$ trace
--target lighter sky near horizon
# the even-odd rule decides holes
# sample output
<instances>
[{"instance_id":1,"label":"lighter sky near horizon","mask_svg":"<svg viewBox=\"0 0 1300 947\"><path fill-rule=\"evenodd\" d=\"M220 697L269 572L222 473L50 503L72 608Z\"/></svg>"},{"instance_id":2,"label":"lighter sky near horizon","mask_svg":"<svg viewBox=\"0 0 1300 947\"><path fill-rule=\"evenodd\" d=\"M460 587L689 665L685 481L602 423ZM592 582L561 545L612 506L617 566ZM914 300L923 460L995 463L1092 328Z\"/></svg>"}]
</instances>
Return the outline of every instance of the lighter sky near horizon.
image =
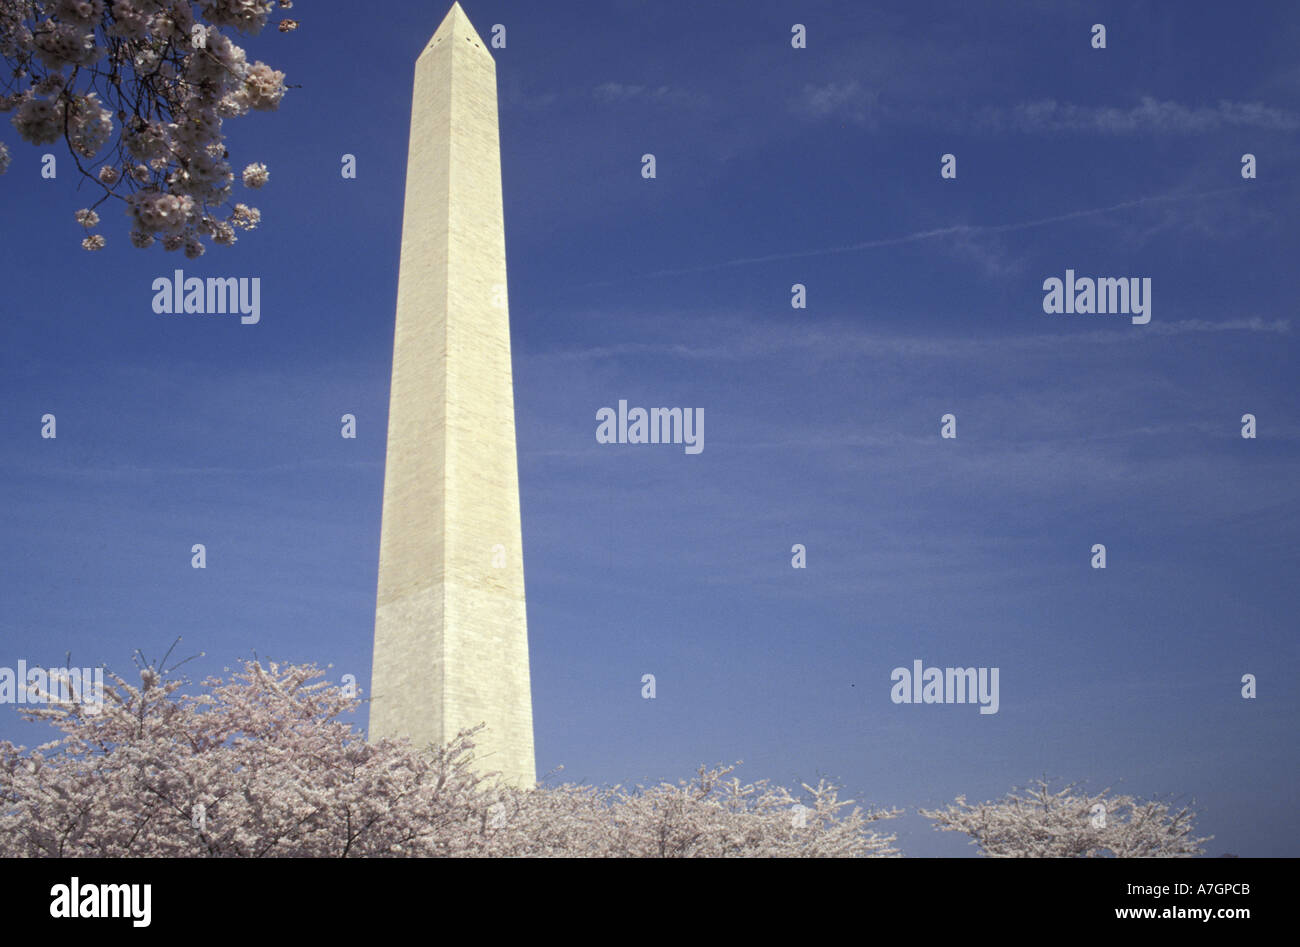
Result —
<instances>
[{"instance_id":1,"label":"lighter sky near horizon","mask_svg":"<svg viewBox=\"0 0 1300 947\"><path fill-rule=\"evenodd\" d=\"M525 566L538 773L578 782L635 784L689 778L701 763L745 761L736 775L791 786L833 778L851 799L910 811L884 825L906 855L972 855L964 836L934 833L916 807L996 798L1036 777L1194 804L1208 854L1300 856L1297 799L1300 412L1295 372L1300 10L1290 3L1020 2L720 3L464 3L481 37L504 24L507 48L496 50ZM5 314L0 330L0 665L75 662L128 670L134 648L156 657L179 635L196 680L251 655L320 664L369 682L399 243L413 64L450 4L392 3L375 24L339 0L295 5L299 29L243 42L294 84L279 111L227 122L232 164L266 161L262 227L197 259L130 247L125 219L101 207L108 248L88 255L72 213L89 202L70 168L42 181L39 149L0 123L14 162L0 183ZM1000 668L1000 709L891 703L891 670L913 664ZM152 281L173 273L261 278L261 319L152 312ZM596 443L596 411L619 403L704 409L704 447ZM1044 281L1076 276L1151 278L1151 319L1043 312ZM0 705L0 738L36 744L47 737ZM358 439L339 437L342 414L357 415ZM39 437L44 413L57 415L58 439ZM1090 47L1092 23L1107 25L1107 49ZM207 569L189 567L194 542L207 545ZM807 26L807 49L791 48L791 24ZM956 155L957 179L940 178L942 154ZM1258 179L1241 178L1242 154L1256 155ZM356 180L340 177L341 155L357 156ZM1092 544L1106 544L1107 568L1091 569ZM807 286L807 309L791 308L792 284ZM1245 673L1258 675L1258 698L1240 696ZM791 568L793 544L807 546L807 569ZM957 416L957 438L939 437L945 413ZM1257 416L1258 437L1240 437L1244 413ZM656 675L656 699L641 698L643 674Z\"/></svg>"}]
</instances>

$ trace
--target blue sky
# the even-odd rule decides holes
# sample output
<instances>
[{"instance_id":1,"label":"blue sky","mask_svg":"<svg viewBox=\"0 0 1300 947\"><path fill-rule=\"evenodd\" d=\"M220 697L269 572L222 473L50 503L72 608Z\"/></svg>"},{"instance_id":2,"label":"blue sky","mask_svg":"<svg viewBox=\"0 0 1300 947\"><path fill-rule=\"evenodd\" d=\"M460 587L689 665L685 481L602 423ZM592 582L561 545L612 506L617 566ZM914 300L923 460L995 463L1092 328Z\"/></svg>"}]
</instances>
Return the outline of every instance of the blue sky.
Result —
<instances>
[{"instance_id":1,"label":"blue sky","mask_svg":"<svg viewBox=\"0 0 1300 947\"><path fill-rule=\"evenodd\" d=\"M538 770L597 784L684 779L701 763L745 761L738 774L793 785L826 775L863 803L914 807L996 797L1038 776L1195 803L1209 854L1300 855L1297 786L1300 405L1295 383L1300 14L1292 3L930 3L612 3L474 3L464 6L481 35L504 23L508 46L497 53L520 473ZM390 4L376 24L338 0L297 6L300 30L245 44L296 83L280 111L228 123L233 164L268 163L261 228L196 260L128 246L125 220L104 211L107 250L84 253L72 212L89 203L66 162L53 182L39 178L40 153L0 125L15 160L0 182L0 278L6 288L0 355L0 662L130 665L133 648L156 656L179 634L197 677L251 654L318 663L369 680L402 195L414 60L446 11L443 2ZM153 314L151 282L179 267L188 275L261 277L263 319ZM890 671L920 658L928 665L1000 667L1000 710L890 703ZM706 449L595 443L596 410L618 403L704 408ZM1152 319L1043 313L1043 280L1070 269L1088 276L1152 278ZM970 855L971 847L913 815L891 822L907 855ZM0 708L0 738L40 742L12 708ZM190 569L192 543L207 544L208 569ZM339 437L341 414L358 416L358 439ZM940 439L940 415L957 415L958 438ZM808 49L790 48L791 24L807 25ZM958 178L940 179L941 154L957 155ZM1241 698L1242 674L1258 674L1259 698ZM1090 48L1091 24L1107 25L1107 49ZM807 285L808 309L790 308L793 283ZM57 415L57 440L38 436L44 413ZM1089 567L1092 544L1107 545L1107 569ZM357 179L340 178L342 154L357 155ZM807 569L790 568L792 544L807 545ZM1240 177L1245 152L1257 155L1258 180ZM657 179L640 177L642 154L656 154ZM1239 436L1246 412L1258 417L1257 439ZM657 699L640 698L644 673L656 675Z\"/></svg>"}]
</instances>

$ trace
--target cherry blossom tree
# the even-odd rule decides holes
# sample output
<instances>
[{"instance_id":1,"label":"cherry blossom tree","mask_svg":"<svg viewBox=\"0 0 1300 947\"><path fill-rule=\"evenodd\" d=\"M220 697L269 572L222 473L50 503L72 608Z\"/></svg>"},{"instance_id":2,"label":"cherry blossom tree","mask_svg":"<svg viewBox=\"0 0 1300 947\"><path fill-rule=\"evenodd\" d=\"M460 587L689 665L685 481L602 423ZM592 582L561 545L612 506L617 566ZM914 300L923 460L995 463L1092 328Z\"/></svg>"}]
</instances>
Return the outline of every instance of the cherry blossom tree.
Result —
<instances>
[{"instance_id":1,"label":"cherry blossom tree","mask_svg":"<svg viewBox=\"0 0 1300 947\"><path fill-rule=\"evenodd\" d=\"M854 801L838 799L838 789L822 780L816 787L805 785L807 805L782 788L772 786L765 780L748 785L731 775L735 767L701 767L693 780L627 789L617 786L605 790L569 785L519 796L521 824L530 828L505 839L505 847L494 853L517 855L583 854L610 857L882 857L898 855L894 835L881 835L867 828L871 823L899 815L901 810L849 808Z\"/></svg>"},{"instance_id":2,"label":"cherry blossom tree","mask_svg":"<svg viewBox=\"0 0 1300 947\"><path fill-rule=\"evenodd\" d=\"M367 742L342 716L358 708L361 700L326 679L316 666L250 661L223 678L208 678L197 695L181 694L182 678L139 660L138 681L108 674L102 703L27 704L26 718L51 725L62 735L29 751L0 741L0 857L143 856L237 857L492 856L865 856L897 854L893 836L879 836L866 827L898 811L861 811L824 782L808 790L806 806L782 788L739 782L728 767L703 768L691 782L630 790L569 785L515 790L472 768L475 730L462 731L449 745L420 750L403 741Z\"/></svg>"},{"instance_id":3,"label":"cherry blossom tree","mask_svg":"<svg viewBox=\"0 0 1300 947\"><path fill-rule=\"evenodd\" d=\"M236 241L236 229L253 230L261 220L258 209L233 200L233 180L223 122L253 111L275 111L286 91L283 74L260 61L251 62L230 36L260 34L276 8L291 8L289 0L0 0L0 54L9 68L0 82L0 111L12 113L11 123L20 138L36 146L64 141L79 172L94 185L100 197L74 215L87 231L100 225L99 207L107 201L121 200L131 220L130 240L140 249L159 241L169 251L183 249L190 259L203 254L206 240L224 246ZM270 178L264 163L250 163L240 177L245 188L258 189ZM94 251L106 245L103 234L91 233L81 246ZM0 174L8 168L12 156L0 140ZM285 18L278 23L280 32L293 31L298 22Z\"/></svg>"},{"instance_id":4,"label":"cherry blossom tree","mask_svg":"<svg viewBox=\"0 0 1300 947\"><path fill-rule=\"evenodd\" d=\"M1092 795L1078 790L1074 784L1052 793L1046 780L1038 780L1022 791L1014 790L1002 800L971 805L961 795L947 808L919 811L934 822L936 830L967 833L983 855L996 857L1190 857L1203 854L1202 844L1211 839L1193 837L1194 811L1185 807L1172 811L1168 805L1157 801L1139 801L1128 795L1108 796L1109 789Z\"/></svg>"}]
</instances>

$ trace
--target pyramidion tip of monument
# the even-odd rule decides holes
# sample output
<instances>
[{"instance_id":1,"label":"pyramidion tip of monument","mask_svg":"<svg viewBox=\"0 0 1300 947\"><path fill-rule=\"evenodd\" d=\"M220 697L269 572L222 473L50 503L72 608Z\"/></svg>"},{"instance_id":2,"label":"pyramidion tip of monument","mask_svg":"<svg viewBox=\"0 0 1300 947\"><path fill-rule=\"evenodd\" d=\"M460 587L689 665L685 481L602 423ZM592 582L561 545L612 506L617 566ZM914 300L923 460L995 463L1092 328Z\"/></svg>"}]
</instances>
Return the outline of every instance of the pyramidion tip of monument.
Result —
<instances>
[{"instance_id":1,"label":"pyramidion tip of monument","mask_svg":"<svg viewBox=\"0 0 1300 947\"><path fill-rule=\"evenodd\" d=\"M459 2L453 2L452 6L435 32L428 45L426 51L446 40L466 41L482 50L487 52L487 48L465 13Z\"/></svg>"}]
</instances>

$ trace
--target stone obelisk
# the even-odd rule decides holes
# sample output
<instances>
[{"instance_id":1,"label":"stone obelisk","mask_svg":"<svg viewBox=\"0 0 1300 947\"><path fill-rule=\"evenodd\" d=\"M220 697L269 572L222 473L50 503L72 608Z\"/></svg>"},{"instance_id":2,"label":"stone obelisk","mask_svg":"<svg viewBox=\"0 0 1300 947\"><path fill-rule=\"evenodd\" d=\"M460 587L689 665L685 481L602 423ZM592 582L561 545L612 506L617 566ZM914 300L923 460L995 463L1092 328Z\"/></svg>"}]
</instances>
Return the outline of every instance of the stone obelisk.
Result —
<instances>
[{"instance_id":1,"label":"stone obelisk","mask_svg":"<svg viewBox=\"0 0 1300 947\"><path fill-rule=\"evenodd\" d=\"M369 738L408 737L418 746L450 741L460 729L486 723L476 738L475 768L499 772L510 785L533 786L535 773L509 325L495 62L457 2L416 61L400 258L383 502Z\"/></svg>"}]
</instances>

